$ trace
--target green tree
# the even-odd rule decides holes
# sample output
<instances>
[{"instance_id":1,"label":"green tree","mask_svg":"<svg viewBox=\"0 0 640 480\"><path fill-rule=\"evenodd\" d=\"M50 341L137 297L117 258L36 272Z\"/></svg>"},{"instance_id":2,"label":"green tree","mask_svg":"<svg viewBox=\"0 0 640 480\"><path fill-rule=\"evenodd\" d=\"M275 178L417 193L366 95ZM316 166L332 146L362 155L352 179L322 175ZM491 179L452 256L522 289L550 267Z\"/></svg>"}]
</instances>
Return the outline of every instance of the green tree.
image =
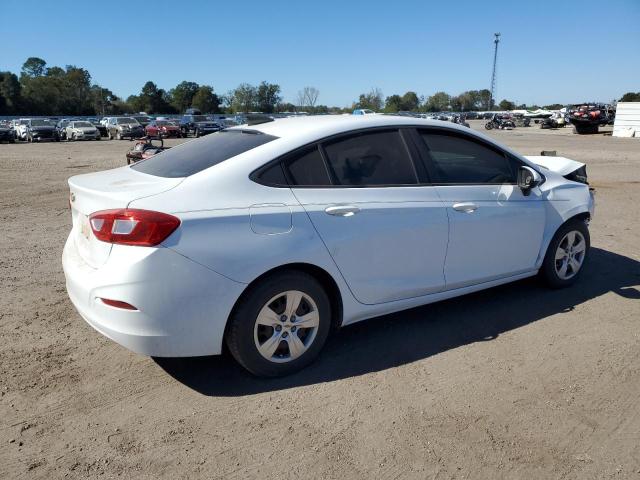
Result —
<instances>
[{"instance_id":1,"label":"green tree","mask_svg":"<svg viewBox=\"0 0 640 480\"><path fill-rule=\"evenodd\" d=\"M412 91L408 91L402 96L401 107L401 111L417 111L419 107L420 101L419 97L416 93Z\"/></svg>"},{"instance_id":2,"label":"green tree","mask_svg":"<svg viewBox=\"0 0 640 480\"><path fill-rule=\"evenodd\" d=\"M256 99L258 107L258 110L264 113L272 113L275 111L276 107L282 100L280 93L281 90L279 84L272 84L262 81L256 90Z\"/></svg>"},{"instance_id":3,"label":"green tree","mask_svg":"<svg viewBox=\"0 0 640 480\"><path fill-rule=\"evenodd\" d=\"M394 94L389 96L385 100L385 106L384 111L387 113L394 113L402 110L402 98L400 95Z\"/></svg>"},{"instance_id":4,"label":"green tree","mask_svg":"<svg viewBox=\"0 0 640 480\"><path fill-rule=\"evenodd\" d=\"M16 75L10 72L6 71L4 72L0 72L0 95L3 99L3 105L2 114L7 115L19 113L22 105L21 90L21 85Z\"/></svg>"},{"instance_id":5,"label":"green tree","mask_svg":"<svg viewBox=\"0 0 640 480\"><path fill-rule=\"evenodd\" d=\"M198 83L187 81L183 81L168 92L171 98L171 103L176 110L181 113L185 111L187 108L192 107L193 99L199 88Z\"/></svg>"},{"instance_id":6,"label":"green tree","mask_svg":"<svg viewBox=\"0 0 640 480\"><path fill-rule=\"evenodd\" d=\"M353 106L354 109L370 109L376 111L381 111L384 105L384 101L382 91L378 88L372 88L370 92L365 94L360 94L358 101Z\"/></svg>"},{"instance_id":7,"label":"green tree","mask_svg":"<svg viewBox=\"0 0 640 480\"><path fill-rule=\"evenodd\" d=\"M242 83L235 89L228 93L225 100L228 108L231 112L236 113L240 112L243 113L254 111L258 108L257 91L256 87L246 83Z\"/></svg>"},{"instance_id":8,"label":"green tree","mask_svg":"<svg viewBox=\"0 0 640 480\"><path fill-rule=\"evenodd\" d=\"M23 76L30 77L37 77L42 76L45 72L46 63L43 59L36 57L29 57L23 64L21 72Z\"/></svg>"},{"instance_id":9,"label":"green tree","mask_svg":"<svg viewBox=\"0 0 640 480\"><path fill-rule=\"evenodd\" d=\"M621 97L619 101L622 102L640 102L640 92L635 93L633 92L627 92Z\"/></svg>"},{"instance_id":10,"label":"green tree","mask_svg":"<svg viewBox=\"0 0 640 480\"><path fill-rule=\"evenodd\" d=\"M502 110L514 110L516 106L514 102L504 99L498 104L499 109Z\"/></svg>"},{"instance_id":11,"label":"green tree","mask_svg":"<svg viewBox=\"0 0 640 480\"><path fill-rule=\"evenodd\" d=\"M155 83L149 80L142 88L141 92L138 96L133 95L127 98L127 103L137 112L143 111L149 113L175 113L176 109L171 105L169 103L169 96L163 89L159 89Z\"/></svg>"},{"instance_id":12,"label":"green tree","mask_svg":"<svg viewBox=\"0 0 640 480\"><path fill-rule=\"evenodd\" d=\"M436 112L448 110L450 105L451 99L450 95L444 92L437 92L429 97L426 102L425 108L427 111Z\"/></svg>"},{"instance_id":13,"label":"green tree","mask_svg":"<svg viewBox=\"0 0 640 480\"><path fill-rule=\"evenodd\" d=\"M218 97L211 86L204 85L199 87L192 99L191 105L196 108L197 108L203 112L210 113L218 113L219 111L220 101Z\"/></svg>"}]
</instances>

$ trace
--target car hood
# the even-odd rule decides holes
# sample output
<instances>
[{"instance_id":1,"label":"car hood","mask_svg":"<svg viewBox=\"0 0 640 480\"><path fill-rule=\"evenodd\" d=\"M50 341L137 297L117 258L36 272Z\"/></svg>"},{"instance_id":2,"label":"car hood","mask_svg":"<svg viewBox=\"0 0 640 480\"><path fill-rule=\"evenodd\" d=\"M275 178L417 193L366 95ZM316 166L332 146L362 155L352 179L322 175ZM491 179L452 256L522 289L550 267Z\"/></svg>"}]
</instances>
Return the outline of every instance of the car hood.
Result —
<instances>
[{"instance_id":1,"label":"car hood","mask_svg":"<svg viewBox=\"0 0 640 480\"><path fill-rule=\"evenodd\" d=\"M524 157L535 164L559 174L563 176L567 175L585 166L585 164L564 157L552 156L526 156Z\"/></svg>"},{"instance_id":2,"label":"car hood","mask_svg":"<svg viewBox=\"0 0 640 480\"><path fill-rule=\"evenodd\" d=\"M136 124L118 124L119 127L123 127L125 126L131 128L140 128L143 126Z\"/></svg>"},{"instance_id":3,"label":"car hood","mask_svg":"<svg viewBox=\"0 0 640 480\"><path fill-rule=\"evenodd\" d=\"M34 127L29 128L33 131L50 131L55 129L55 127L53 126L38 126Z\"/></svg>"},{"instance_id":4,"label":"car hood","mask_svg":"<svg viewBox=\"0 0 640 480\"><path fill-rule=\"evenodd\" d=\"M195 124L199 126L216 127L217 125L213 122L204 121L202 122L195 122Z\"/></svg>"}]
</instances>

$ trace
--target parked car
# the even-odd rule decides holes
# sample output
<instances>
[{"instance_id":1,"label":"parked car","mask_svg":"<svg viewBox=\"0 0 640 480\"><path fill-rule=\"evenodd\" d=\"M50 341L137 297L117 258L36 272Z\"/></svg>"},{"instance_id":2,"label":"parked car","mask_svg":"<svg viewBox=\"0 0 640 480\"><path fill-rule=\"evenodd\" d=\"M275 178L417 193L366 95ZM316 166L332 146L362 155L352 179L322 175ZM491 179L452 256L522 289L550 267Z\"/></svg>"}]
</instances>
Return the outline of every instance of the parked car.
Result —
<instances>
[{"instance_id":1,"label":"parked car","mask_svg":"<svg viewBox=\"0 0 640 480\"><path fill-rule=\"evenodd\" d=\"M107 128L101 122L101 121L96 118L88 118L87 121L89 121L100 133L101 137L106 137L107 135Z\"/></svg>"},{"instance_id":2,"label":"parked car","mask_svg":"<svg viewBox=\"0 0 640 480\"><path fill-rule=\"evenodd\" d=\"M180 129L182 133L182 136L186 138L190 133L197 138L198 137L219 131L223 128L217 123L210 120L204 115L187 114L183 116L180 122Z\"/></svg>"},{"instance_id":3,"label":"parked car","mask_svg":"<svg viewBox=\"0 0 640 480\"><path fill-rule=\"evenodd\" d=\"M560 157L525 157L473 130L449 123L405 117L376 115L363 118L348 116L281 119L251 126L234 127L172 148L128 167L71 177L69 181L73 226L63 252L63 264L69 297L86 321L104 335L140 354L169 357L220 354L225 342L234 358L252 373L267 377L295 372L310 363L321 351L331 328L492 287L539 274L552 288L567 287L578 279L589 253L588 222L595 206L584 164Z\"/></svg>"},{"instance_id":4,"label":"parked car","mask_svg":"<svg viewBox=\"0 0 640 480\"><path fill-rule=\"evenodd\" d=\"M26 140L27 134L27 130L30 119L26 118L21 118L12 120L11 125L15 133L16 139L21 140Z\"/></svg>"},{"instance_id":5,"label":"parked car","mask_svg":"<svg viewBox=\"0 0 640 480\"><path fill-rule=\"evenodd\" d=\"M149 116L145 115L132 115L132 118L136 119L140 125L144 128L145 127L153 121L153 120L154 119Z\"/></svg>"},{"instance_id":6,"label":"parked car","mask_svg":"<svg viewBox=\"0 0 640 480\"><path fill-rule=\"evenodd\" d=\"M55 123L54 123L47 119L28 119L24 129L24 140L31 142L45 140L56 140L56 132Z\"/></svg>"},{"instance_id":7,"label":"parked car","mask_svg":"<svg viewBox=\"0 0 640 480\"><path fill-rule=\"evenodd\" d=\"M101 140L101 135L99 131L91 122L75 120L76 121L70 121L65 128L67 140L71 141L82 140Z\"/></svg>"},{"instance_id":8,"label":"parked car","mask_svg":"<svg viewBox=\"0 0 640 480\"><path fill-rule=\"evenodd\" d=\"M15 131L8 125L2 124L4 125L0 125L0 143L5 142L10 143L14 143L15 141Z\"/></svg>"},{"instance_id":9,"label":"parked car","mask_svg":"<svg viewBox=\"0 0 640 480\"><path fill-rule=\"evenodd\" d=\"M67 139L66 134L66 128L73 119L65 118L60 120L56 124L55 129L55 133L54 133L56 141L65 140Z\"/></svg>"},{"instance_id":10,"label":"parked car","mask_svg":"<svg viewBox=\"0 0 640 480\"><path fill-rule=\"evenodd\" d=\"M154 137L161 137L165 138L170 137L181 137L182 133L180 127L173 122L166 120L154 120L145 127L145 132L147 136Z\"/></svg>"},{"instance_id":11,"label":"parked car","mask_svg":"<svg viewBox=\"0 0 640 480\"><path fill-rule=\"evenodd\" d=\"M354 109L352 113L354 115L360 116L363 115L374 115L377 113L372 110L368 109Z\"/></svg>"},{"instance_id":12,"label":"parked car","mask_svg":"<svg viewBox=\"0 0 640 480\"><path fill-rule=\"evenodd\" d=\"M110 117L107 123L107 133L109 140L115 139L120 140L127 138L131 139L143 137L145 134L143 128L135 118L122 116L123 117Z\"/></svg>"}]
</instances>

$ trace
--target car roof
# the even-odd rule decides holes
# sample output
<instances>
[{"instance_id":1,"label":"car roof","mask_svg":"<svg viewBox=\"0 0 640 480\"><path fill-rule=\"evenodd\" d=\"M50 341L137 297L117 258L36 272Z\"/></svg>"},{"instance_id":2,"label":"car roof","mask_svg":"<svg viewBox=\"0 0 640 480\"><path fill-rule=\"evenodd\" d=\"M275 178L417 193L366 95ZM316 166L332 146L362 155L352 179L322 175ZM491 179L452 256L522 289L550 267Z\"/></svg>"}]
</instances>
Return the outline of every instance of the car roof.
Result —
<instances>
[{"instance_id":1,"label":"car roof","mask_svg":"<svg viewBox=\"0 0 640 480\"><path fill-rule=\"evenodd\" d=\"M410 126L443 127L469 132L469 129L453 124L435 120L429 120L405 116L379 115L360 116L356 115L325 115L321 116L296 117L277 119L270 122L255 125L231 127L231 129L254 130L281 138L305 136L314 136L318 139L341 133L365 128Z\"/></svg>"}]
</instances>

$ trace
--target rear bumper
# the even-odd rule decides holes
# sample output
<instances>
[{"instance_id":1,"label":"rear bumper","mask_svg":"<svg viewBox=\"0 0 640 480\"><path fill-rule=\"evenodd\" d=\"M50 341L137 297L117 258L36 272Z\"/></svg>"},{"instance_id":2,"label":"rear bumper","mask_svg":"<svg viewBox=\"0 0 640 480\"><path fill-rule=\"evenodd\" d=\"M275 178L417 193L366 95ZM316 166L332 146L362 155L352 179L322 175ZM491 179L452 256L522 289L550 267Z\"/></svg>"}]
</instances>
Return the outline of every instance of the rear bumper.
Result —
<instances>
[{"instance_id":1,"label":"rear bumper","mask_svg":"<svg viewBox=\"0 0 640 480\"><path fill-rule=\"evenodd\" d=\"M99 332L130 350L143 355L163 357L197 356L220 354L226 322L236 300L244 289L245 285L226 278L166 248L127 247L115 245L106 263L98 268L91 268L78 254L72 234L65 244L62 260L68 293L72 303L86 322ZM99 298L120 300L135 306L138 310L126 310L105 305Z\"/></svg>"}]
</instances>

